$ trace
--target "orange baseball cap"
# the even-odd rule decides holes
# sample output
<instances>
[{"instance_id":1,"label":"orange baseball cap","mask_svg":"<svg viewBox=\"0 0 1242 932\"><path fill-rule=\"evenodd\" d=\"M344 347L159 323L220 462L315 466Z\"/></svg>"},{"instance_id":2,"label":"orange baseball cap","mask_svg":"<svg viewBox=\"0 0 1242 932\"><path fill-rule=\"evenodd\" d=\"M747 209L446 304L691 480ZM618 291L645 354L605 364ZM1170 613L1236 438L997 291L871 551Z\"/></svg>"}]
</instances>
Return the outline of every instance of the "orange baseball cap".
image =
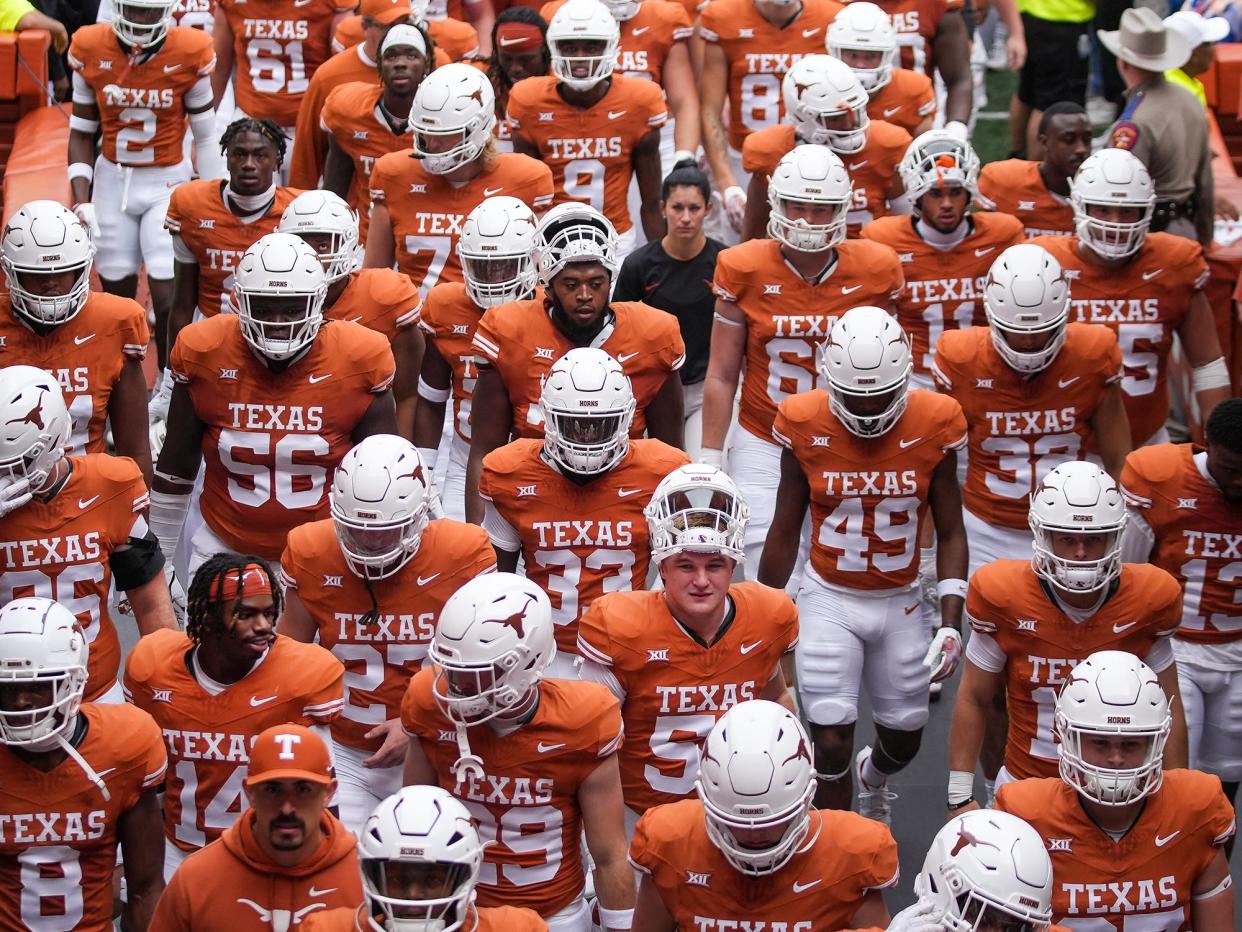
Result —
<instances>
[{"instance_id":1,"label":"orange baseball cap","mask_svg":"<svg viewBox=\"0 0 1242 932\"><path fill-rule=\"evenodd\" d=\"M359 11L360 15L386 25L391 24L411 16L413 11L408 0L361 0Z\"/></svg>"},{"instance_id":2,"label":"orange baseball cap","mask_svg":"<svg viewBox=\"0 0 1242 932\"><path fill-rule=\"evenodd\" d=\"M268 728L259 734L250 751L249 771L244 785L251 786L268 781L286 779L303 780L328 785L334 778L328 747L322 738L306 727L294 724L284 724Z\"/></svg>"}]
</instances>

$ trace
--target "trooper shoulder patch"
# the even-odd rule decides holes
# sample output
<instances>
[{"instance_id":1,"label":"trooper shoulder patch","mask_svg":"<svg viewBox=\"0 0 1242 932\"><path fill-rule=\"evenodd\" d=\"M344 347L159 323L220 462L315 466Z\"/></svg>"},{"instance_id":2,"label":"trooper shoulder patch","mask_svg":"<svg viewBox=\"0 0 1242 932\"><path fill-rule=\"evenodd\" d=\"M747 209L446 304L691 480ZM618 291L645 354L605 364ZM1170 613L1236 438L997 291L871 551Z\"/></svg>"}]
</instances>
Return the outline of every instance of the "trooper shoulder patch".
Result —
<instances>
[{"instance_id":1,"label":"trooper shoulder patch","mask_svg":"<svg viewBox=\"0 0 1242 932\"><path fill-rule=\"evenodd\" d=\"M1129 150L1133 149L1137 142L1140 134L1138 126L1129 121L1122 121L1115 126L1111 135L1111 144L1114 148Z\"/></svg>"}]
</instances>

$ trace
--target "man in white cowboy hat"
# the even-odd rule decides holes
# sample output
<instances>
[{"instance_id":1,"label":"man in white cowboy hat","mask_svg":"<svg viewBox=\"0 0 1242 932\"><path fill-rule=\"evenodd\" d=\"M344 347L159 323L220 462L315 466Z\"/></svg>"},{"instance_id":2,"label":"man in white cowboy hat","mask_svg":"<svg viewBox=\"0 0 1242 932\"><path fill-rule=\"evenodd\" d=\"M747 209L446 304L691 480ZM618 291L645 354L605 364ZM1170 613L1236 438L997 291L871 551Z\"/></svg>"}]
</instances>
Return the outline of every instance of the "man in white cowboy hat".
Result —
<instances>
[{"instance_id":1,"label":"man in white cowboy hat","mask_svg":"<svg viewBox=\"0 0 1242 932\"><path fill-rule=\"evenodd\" d=\"M1212 63L1215 44L1229 37L1231 30L1229 22L1221 16L1206 18L1199 13L1188 10L1180 10L1163 19L1169 28L1182 34L1189 41L1192 51L1186 63L1179 67L1168 69L1165 73L1166 80L1185 88L1195 95L1203 107L1207 107L1205 88L1197 77L1208 70Z\"/></svg>"},{"instance_id":2,"label":"man in white cowboy hat","mask_svg":"<svg viewBox=\"0 0 1242 932\"><path fill-rule=\"evenodd\" d=\"M1185 65L1194 47L1181 31L1171 27L1149 8L1126 9L1118 31L1098 31L1100 42L1116 56L1118 71L1126 85L1126 106L1109 133L1109 146L1131 150L1145 163L1154 181L1157 197L1151 228L1195 239L1206 247L1212 238L1214 194L1206 116L1194 95L1167 81L1162 72Z\"/></svg>"}]
</instances>

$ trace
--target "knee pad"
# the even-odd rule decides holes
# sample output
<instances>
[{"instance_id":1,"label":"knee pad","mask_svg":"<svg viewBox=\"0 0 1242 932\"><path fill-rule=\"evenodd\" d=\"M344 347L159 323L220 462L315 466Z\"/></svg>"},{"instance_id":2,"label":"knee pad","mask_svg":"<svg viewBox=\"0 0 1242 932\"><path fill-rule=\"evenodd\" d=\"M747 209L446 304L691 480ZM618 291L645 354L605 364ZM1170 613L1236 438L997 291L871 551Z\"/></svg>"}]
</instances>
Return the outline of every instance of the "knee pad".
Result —
<instances>
[{"instance_id":1,"label":"knee pad","mask_svg":"<svg viewBox=\"0 0 1242 932\"><path fill-rule=\"evenodd\" d=\"M928 700L925 693L921 704L894 703L881 709L873 697L873 719L876 724L895 731L911 732L923 729L929 718Z\"/></svg>"}]
</instances>

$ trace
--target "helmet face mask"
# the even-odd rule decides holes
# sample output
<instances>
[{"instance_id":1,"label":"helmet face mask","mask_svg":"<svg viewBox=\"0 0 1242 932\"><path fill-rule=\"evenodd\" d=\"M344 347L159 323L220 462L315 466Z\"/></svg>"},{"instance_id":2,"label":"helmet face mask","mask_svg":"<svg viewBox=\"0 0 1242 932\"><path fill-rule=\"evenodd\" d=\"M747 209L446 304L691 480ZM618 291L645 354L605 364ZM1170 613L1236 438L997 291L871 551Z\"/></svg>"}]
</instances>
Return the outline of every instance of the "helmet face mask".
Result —
<instances>
[{"instance_id":1,"label":"helmet face mask","mask_svg":"<svg viewBox=\"0 0 1242 932\"><path fill-rule=\"evenodd\" d=\"M12 601L0 611L0 744L37 751L48 750L73 729L86 685L88 647L82 627L67 608L44 598L24 598Z\"/></svg>"},{"instance_id":2,"label":"helmet face mask","mask_svg":"<svg viewBox=\"0 0 1242 932\"><path fill-rule=\"evenodd\" d=\"M117 0L113 9L112 28L118 39L126 45L139 50L151 47L163 40L172 24L175 0Z\"/></svg>"},{"instance_id":3,"label":"helmet face mask","mask_svg":"<svg viewBox=\"0 0 1242 932\"><path fill-rule=\"evenodd\" d=\"M451 63L430 72L420 83L409 113L408 128L413 137L412 146L415 155L429 173L436 175L449 174L477 159L490 142L495 121L495 94L490 82L480 70L461 63Z\"/></svg>"},{"instance_id":4,"label":"helmet face mask","mask_svg":"<svg viewBox=\"0 0 1242 932\"><path fill-rule=\"evenodd\" d=\"M1028 522L1033 534L1033 568L1039 576L1064 591L1076 593L1097 592L1111 583L1121 572L1121 542L1127 518L1124 500L1114 479L1092 462L1072 460L1058 465L1047 474L1031 497Z\"/></svg>"},{"instance_id":5,"label":"helmet face mask","mask_svg":"<svg viewBox=\"0 0 1242 932\"><path fill-rule=\"evenodd\" d=\"M1071 182L1070 201L1074 211L1076 232L1080 240L1098 255L1106 259L1124 259L1138 252L1145 242L1154 209L1156 194L1150 174L1142 162L1129 151L1121 149L1104 149L1088 157L1082 164Z\"/></svg>"},{"instance_id":6,"label":"helmet face mask","mask_svg":"<svg viewBox=\"0 0 1242 932\"><path fill-rule=\"evenodd\" d=\"M908 400L908 384L913 365L909 339L895 319L881 308L860 307L851 310L837 320L827 340L820 344L817 361L818 374L827 389L830 410L852 434L864 438L878 437L890 430L905 412Z\"/></svg>"},{"instance_id":7,"label":"helmet face mask","mask_svg":"<svg viewBox=\"0 0 1242 932\"><path fill-rule=\"evenodd\" d=\"M1039 372L1051 365L1066 342L1070 291L1069 283L1056 259L1040 247L1030 244L1023 244L1006 249L990 268L984 291L984 307L996 353L1015 371L1026 374Z\"/></svg>"},{"instance_id":8,"label":"helmet face mask","mask_svg":"<svg viewBox=\"0 0 1242 932\"><path fill-rule=\"evenodd\" d=\"M306 351L314 341L323 322L322 310L327 291L327 280L319 254L300 237L289 233L276 232L263 236L243 254L234 273L233 301L240 319L241 333L252 350L262 358L277 362L288 362Z\"/></svg>"},{"instance_id":9,"label":"helmet face mask","mask_svg":"<svg viewBox=\"0 0 1242 932\"><path fill-rule=\"evenodd\" d=\"M972 198L977 192L977 184L980 167L978 156L970 146L946 130L931 130L922 134L911 143L897 168L910 203L914 206L916 215L922 216L917 203L929 190L945 188L964 188Z\"/></svg>"},{"instance_id":10,"label":"helmet face mask","mask_svg":"<svg viewBox=\"0 0 1242 932\"><path fill-rule=\"evenodd\" d=\"M462 928L466 919L462 891L472 893L477 877L469 864L437 862L431 863L415 863L392 860L363 859L360 865L371 902L382 907L388 929L397 932L407 929L435 929L440 931Z\"/></svg>"},{"instance_id":11,"label":"helmet face mask","mask_svg":"<svg viewBox=\"0 0 1242 932\"><path fill-rule=\"evenodd\" d=\"M546 39L551 58L551 73L562 83L574 91L587 91L610 78L616 66L620 35L618 23L607 6L597 0L571 0L554 13L547 30Z\"/></svg>"},{"instance_id":12,"label":"helmet face mask","mask_svg":"<svg viewBox=\"0 0 1242 932\"><path fill-rule=\"evenodd\" d=\"M783 157L769 180L768 195L770 210L768 233L770 237L799 252L811 253L827 251L845 239L848 212L852 189L848 175L839 157L825 145L798 145Z\"/></svg>"},{"instance_id":13,"label":"helmet face mask","mask_svg":"<svg viewBox=\"0 0 1242 932\"><path fill-rule=\"evenodd\" d=\"M750 510L733 480L720 468L702 464L690 464L678 468L661 480L644 512L648 522L652 557L657 564L682 553L720 553L740 564L744 559L744 538Z\"/></svg>"},{"instance_id":14,"label":"helmet face mask","mask_svg":"<svg viewBox=\"0 0 1242 932\"><path fill-rule=\"evenodd\" d=\"M276 231L297 235L307 242L321 259L329 285L351 274L358 264L358 216L343 199L329 191L311 190L298 195L283 212Z\"/></svg>"},{"instance_id":15,"label":"helmet face mask","mask_svg":"<svg viewBox=\"0 0 1242 932\"><path fill-rule=\"evenodd\" d=\"M0 246L0 265L4 270L14 311L38 326L52 326L68 322L81 311L89 297L89 281L96 249L87 232L75 215L61 204L50 201L33 201L23 206L6 224Z\"/></svg>"},{"instance_id":16,"label":"helmet face mask","mask_svg":"<svg viewBox=\"0 0 1242 932\"><path fill-rule=\"evenodd\" d=\"M617 234L614 226L604 215L588 205L576 202L566 202L553 207L540 219L535 235L535 249L538 259L538 280L545 289L551 289L554 278L570 263L599 262L614 280L621 265L617 257Z\"/></svg>"},{"instance_id":17,"label":"helmet face mask","mask_svg":"<svg viewBox=\"0 0 1242 932\"><path fill-rule=\"evenodd\" d=\"M486 199L471 212L464 223L456 251L461 261L465 286L472 301L479 307L485 309L525 298L533 292L537 274L533 257L537 221L529 207L515 197L500 196Z\"/></svg>"},{"instance_id":18,"label":"helmet face mask","mask_svg":"<svg viewBox=\"0 0 1242 932\"><path fill-rule=\"evenodd\" d=\"M873 95L890 82L897 55L897 38L889 16L879 7L863 0L846 5L829 26L826 43L829 54L848 65L869 95Z\"/></svg>"},{"instance_id":19,"label":"helmet face mask","mask_svg":"<svg viewBox=\"0 0 1242 932\"><path fill-rule=\"evenodd\" d=\"M631 383L618 362L601 349L576 348L557 360L543 381L539 407L544 419L544 455L564 471L580 475L595 475L612 469L628 453L629 433L636 407Z\"/></svg>"}]
</instances>

